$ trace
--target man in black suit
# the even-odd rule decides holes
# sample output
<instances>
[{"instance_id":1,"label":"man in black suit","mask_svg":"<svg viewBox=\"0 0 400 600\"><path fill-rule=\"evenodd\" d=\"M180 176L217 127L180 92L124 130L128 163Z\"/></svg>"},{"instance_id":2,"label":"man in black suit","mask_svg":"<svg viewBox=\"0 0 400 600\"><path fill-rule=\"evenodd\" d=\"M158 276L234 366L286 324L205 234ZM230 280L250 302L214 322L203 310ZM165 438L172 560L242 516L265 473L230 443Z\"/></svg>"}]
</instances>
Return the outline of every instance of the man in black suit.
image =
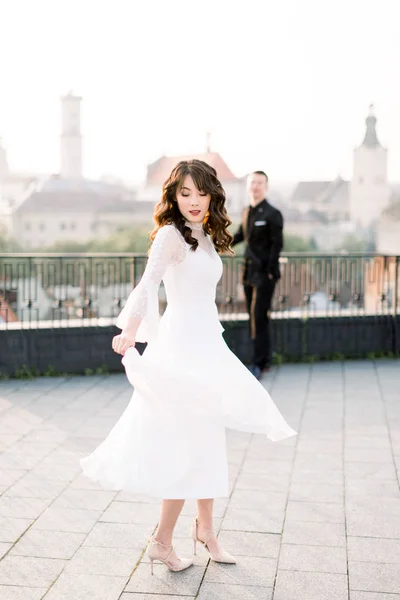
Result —
<instances>
[{"instance_id":1,"label":"man in black suit","mask_svg":"<svg viewBox=\"0 0 400 600\"><path fill-rule=\"evenodd\" d=\"M280 277L279 256L283 246L283 218L281 212L275 208L267 201L266 196L268 188L268 176L262 171L255 171L248 176L248 190L251 200L250 205L243 210L242 222L234 236L233 245L245 241L243 280L247 306L250 318L250 329L253 342L253 362L249 370L259 379L263 371L269 370L271 363L271 358L269 328L269 314L273 295L276 283Z\"/></svg>"}]
</instances>

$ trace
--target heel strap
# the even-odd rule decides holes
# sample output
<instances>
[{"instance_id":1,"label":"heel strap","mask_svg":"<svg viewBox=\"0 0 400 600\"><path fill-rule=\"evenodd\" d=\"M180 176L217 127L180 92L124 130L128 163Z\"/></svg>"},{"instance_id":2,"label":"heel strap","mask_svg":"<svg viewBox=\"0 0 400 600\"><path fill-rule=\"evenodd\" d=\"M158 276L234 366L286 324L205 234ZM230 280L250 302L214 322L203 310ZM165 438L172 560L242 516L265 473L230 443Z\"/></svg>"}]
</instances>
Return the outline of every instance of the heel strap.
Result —
<instances>
[{"instance_id":1,"label":"heel strap","mask_svg":"<svg viewBox=\"0 0 400 600\"><path fill-rule=\"evenodd\" d=\"M154 545L162 546L164 548L170 549L170 551L164 560L167 562L173 551L173 546L171 545L167 545L163 544L155 539L154 535L153 535L151 536L150 537L150 543Z\"/></svg>"},{"instance_id":2,"label":"heel strap","mask_svg":"<svg viewBox=\"0 0 400 600\"><path fill-rule=\"evenodd\" d=\"M154 544L162 546L166 548L172 548L172 545L165 545L158 541L156 539L153 534L150 537L150 541Z\"/></svg>"},{"instance_id":3,"label":"heel strap","mask_svg":"<svg viewBox=\"0 0 400 600\"><path fill-rule=\"evenodd\" d=\"M206 547L208 543L215 535L215 532L212 530L207 529L200 524L196 518L195 522L196 526L196 538L198 538L197 530L199 526L205 533L210 534L210 535L206 541L204 542L203 542Z\"/></svg>"}]
</instances>

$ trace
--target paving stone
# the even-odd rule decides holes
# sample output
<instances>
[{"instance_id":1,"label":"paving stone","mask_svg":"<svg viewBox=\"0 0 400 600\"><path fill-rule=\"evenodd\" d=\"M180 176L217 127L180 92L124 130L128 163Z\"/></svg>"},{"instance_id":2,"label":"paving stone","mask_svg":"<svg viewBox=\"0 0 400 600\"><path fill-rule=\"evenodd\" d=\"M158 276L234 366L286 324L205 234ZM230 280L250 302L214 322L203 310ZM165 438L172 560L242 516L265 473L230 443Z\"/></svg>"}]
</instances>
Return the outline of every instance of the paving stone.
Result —
<instances>
[{"instance_id":1,"label":"paving stone","mask_svg":"<svg viewBox=\"0 0 400 600\"><path fill-rule=\"evenodd\" d=\"M121 595L120 600L193 600L196 596L187 596L179 595L179 596L167 594L168 595L160 594L147 594L127 592Z\"/></svg>"},{"instance_id":2,"label":"paving stone","mask_svg":"<svg viewBox=\"0 0 400 600\"><path fill-rule=\"evenodd\" d=\"M321 573L279 570L274 595L274 600L299 600L303 598L307 600L348 600L347 576L342 574Z\"/></svg>"},{"instance_id":3,"label":"paving stone","mask_svg":"<svg viewBox=\"0 0 400 600\"><path fill-rule=\"evenodd\" d=\"M204 582L201 587L199 595L197 596L198 600L227 600L229 597L229 600L272 600L272 596L273 592L272 588L254 586L232 585ZM165 600L169 600L170 597L165 597ZM158 598L154 597L154 600L158 600ZM130 600L128 597L126 600Z\"/></svg>"},{"instance_id":4,"label":"paving stone","mask_svg":"<svg viewBox=\"0 0 400 600\"><path fill-rule=\"evenodd\" d=\"M274 510L267 510L263 512L252 510L229 508L223 521L222 528L223 529L235 531L245 531L265 533L281 533L282 531L284 516L284 512L282 509Z\"/></svg>"},{"instance_id":5,"label":"paving stone","mask_svg":"<svg viewBox=\"0 0 400 600\"><path fill-rule=\"evenodd\" d=\"M52 499L56 498L65 487L66 487L67 483L62 481L53 481L46 479L34 474L33 472L29 472L24 475L9 488L4 496L8 496L24 498L48 498Z\"/></svg>"},{"instance_id":6,"label":"paving stone","mask_svg":"<svg viewBox=\"0 0 400 600\"><path fill-rule=\"evenodd\" d=\"M249 473L241 472L235 483L235 489L241 490L280 491L285 492L288 487L290 479L289 474L273 474L275 475L260 474L256 477Z\"/></svg>"},{"instance_id":7,"label":"paving stone","mask_svg":"<svg viewBox=\"0 0 400 600\"><path fill-rule=\"evenodd\" d=\"M153 531L152 526L135 524L103 523L99 522L94 527L84 541L84 546L94 546L116 548L124 548L141 549L145 547L149 537Z\"/></svg>"},{"instance_id":8,"label":"paving stone","mask_svg":"<svg viewBox=\"0 0 400 600\"><path fill-rule=\"evenodd\" d=\"M109 577L102 575L88 575L72 573L62 573L56 582L45 597L45 600L118 600L125 587L127 581L127 577Z\"/></svg>"},{"instance_id":9,"label":"paving stone","mask_svg":"<svg viewBox=\"0 0 400 600\"><path fill-rule=\"evenodd\" d=\"M333 441L322 441L318 439L315 440L303 439L301 437L297 445L296 450L297 453L310 453L337 454L341 455L343 451L341 440L337 442Z\"/></svg>"},{"instance_id":10,"label":"paving stone","mask_svg":"<svg viewBox=\"0 0 400 600\"><path fill-rule=\"evenodd\" d=\"M376 437L371 435L354 435L350 436L345 436L345 449L354 448L390 448L390 440L388 436L383 437L381 436Z\"/></svg>"},{"instance_id":11,"label":"paving stone","mask_svg":"<svg viewBox=\"0 0 400 600\"><path fill-rule=\"evenodd\" d=\"M299 502L293 501L289 501L287 506L286 517L286 521L294 520L295 521L338 523L344 523L345 519L344 508L341 504L329 503L307 502L303 501Z\"/></svg>"},{"instance_id":12,"label":"paving stone","mask_svg":"<svg viewBox=\"0 0 400 600\"><path fill-rule=\"evenodd\" d=\"M288 521L285 525L282 539L283 543L304 545L327 546L336 546L345 547L345 529L343 524L331 523L322 523L304 522Z\"/></svg>"},{"instance_id":13,"label":"paving stone","mask_svg":"<svg viewBox=\"0 0 400 600\"><path fill-rule=\"evenodd\" d=\"M67 489L88 490L94 490L103 491L104 489L100 484L91 480L85 475L81 473L69 484ZM117 497L122 492L117 492Z\"/></svg>"},{"instance_id":14,"label":"paving stone","mask_svg":"<svg viewBox=\"0 0 400 600\"><path fill-rule=\"evenodd\" d=\"M398 564L385 564L369 562L363 562L349 561L349 585L351 590L356 590L376 592L396 593L400 591L400 570Z\"/></svg>"},{"instance_id":15,"label":"paving stone","mask_svg":"<svg viewBox=\"0 0 400 600\"><path fill-rule=\"evenodd\" d=\"M373 463L361 462L346 462L344 466L346 478L373 480L397 480L396 471L393 464L385 463Z\"/></svg>"},{"instance_id":16,"label":"paving stone","mask_svg":"<svg viewBox=\"0 0 400 600\"><path fill-rule=\"evenodd\" d=\"M152 594L164 594L194 596L196 595L203 577L204 572L204 568L197 566L193 566L179 573L170 572L165 565L158 563L154 563L154 574L152 577L149 564L142 563L133 574L124 592L132 592Z\"/></svg>"},{"instance_id":17,"label":"paving stone","mask_svg":"<svg viewBox=\"0 0 400 600\"><path fill-rule=\"evenodd\" d=\"M274 558L278 558L281 538L280 535L252 532L222 530L219 535L218 538L224 548L236 556L248 556Z\"/></svg>"},{"instance_id":18,"label":"paving stone","mask_svg":"<svg viewBox=\"0 0 400 600\"><path fill-rule=\"evenodd\" d=\"M233 585L251 585L263 587L273 587L277 564L277 559L256 557L242 556L238 562L234 565L219 564L212 561L207 569L204 580L206 582L210 582Z\"/></svg>"},{"instance_id":19,"label":"paving stone","mask_svg":"<svg viewBox=\"0 0 400 600\"><path fill-rule=\"evenodd\" d=\"M8 585L32 587L48 587L54 582L65 566L65 561L56 559L51 559L15 556L7 555L0 563L0 585Z\"/></svg>"},{"instance_id":20,"label":"paving stone","mask_svg":"<svg viewBox=\"0 0 400 600\"><path fill-rule=\"evenodd\" d=\"M15 469L0 469L0 485L8 487L12 485L22 477L28 472L27 470Z\"/></svg>"},{"instance_id":21,"label":"paving stone","mask_svg":"<svg viewBox=\"0 0 400 600\"><path fill-rule=\"evenodd\" d=\"M10 543L0 542L0 559L5 555L12 546L12 544Z\"/></svg>"},{"instance_id":22,"label":"paving stone","mask_svg":"<svg viewBox=\"0 0 400 600\"><path fill-rule=\"evenodd\" d=\"M28 519L20 519L16 518L0 517L0 542L10 542L14 543L30 526L34 520Z\"/></svg>"},{"instance_id":23,"label":"paving stone","mask_svg":"<svg viewBox=\"0 0 400 600\"><path fill-rule=\"evenodd\" d=\"M350 590L350 600L400 600L400 594L393 594L366 592L354 591Z\"/></svg>"},{"instance_id":24,"label":"paving stone","mask_svg":"<svg viewBox=\"0 0 400 600\"><path fill-rule=\"evenodd\" d=\"M242 466L242 471L255 475L273 476L278 475L290 475L293 467L293 461L283 460L275 461L271 459L266 460L265 458L259 459L254 459L246 458Z\"/></svg>"},{"instance_id":25,"label":"paving stone","mask_svg":"<svg viewBox=\"0 0 400 600\"><path fill-rule=\"evenodd\" d=\"M48 531L29 529L22 537L11 550L10 555L15 555L37 557L49 558L70 559L83 542L86 536L84 533L75 533L55 531Z\"/></svg>"},{"instance_id":26,"label":"paving stone","mask_svg":"<svg viewBox=\"0 0 400 600\"><path fill-rule=\"evenodd\" d=\"M343 504L344 500L344 494L342 486L330 484L308 483L300 483L292 482L290 487L289 498L290 501L301 501L322 502Z\"/></svg>"},{"instance_id":27,"label":"paving stone","mask_svg":"<svg viewBox=\"0 0 400 600\"><path fill-rule=\"evenodd\" d=\"M140 550L135 551L131 549L115 548L108 548L84 546L80 548L69 562L64 573L77 573L91 575L124 576L129 576L140 557Z\"/></svg>"},{"instance_id":28,"label":"paving stone","mask_svg":"<svg viewBox=\"0 0 400 600\"><path fill-rule=\"evenodd\" d=\"M373 557L373 562L379 563L396 564L400 565L400 543L398 539L385 539L362 537L354 537L350 536L347 538L348 554L349 561L371 562L371 557Z\"/></svg>"},{"instance_id":29,"label":"paving stone","mask_svg":"<svg viewBox=\"0 0 400 600\"><path fill-rule=\"evenodd\" d=\"M398 483L396 480L367 480L346 478L345 488L346 498L354 499L360 496L364 497L368 496L381 497L395 497L400 498L400 491Z\"/></svg>"},{"instance_id":30,"label":"paving stone","mask_svg":"<svg viewBox=\"0 0 400 600\"><path fill-rule=\"evenodd\" d=\"M335 547L311 546L292 544L283 544L281 550L279 561L279 569L284 570L307 571L330 573L347 573L347 566L346 549L343 547Z\"/></svg>"},{"instance_id":31,"label":"paving stone","mask_svg":"<svg viewBox=\"0 0 400 600\"><path fill-rule=\"evenodd\" d=\"M113 501L100 518L100 521L124 523L148 523L155 526L158 522L160 510L159 506L150 504L137 503L117 502Z\"/></svg>"},{"instance_id":32,"label":"paving stone","mask_svg":"<svg viewBox=\"0 0 400 600\"><path fill-rule=\"evenodd\" d=\"M386 448L361 448L347 447L345 453L345 462L356 462L379 463L391 463L393 459L392 458L392 454L390 446Z\"/></svg>"},{"instance_id":33,"label":"paving stone","mask_svg":"<svg viewBox=\"0 0 400 600\"><path fill-rule=\"evenodd\" d=\"M79 509L104 511L109 506L116 494L116 492L111 491L77 490L69 488L60 494L60 496L53 502L52 507L56 508Z\"/></svg>"},{"instance_id":34,"label":"paving stone","mask_svg":"<svg viewBox=\"0 0 400 600\"><path fill-rule=\"evenodd\" d=\"M2 452L6 449L11 447L14 446L17 441L20 440L22 436L19 434L11 434L1 433L0 438L0 451Z\"/></svg>"},{"instance_id":35,"label":"paving stone","mask_svg":"<svg viewBox=\"0 0 400 600\"><path fill-rule=\"evenodd\" d=\"M308 453L298 453L294 463L294 469L303 469L308 468L312 469L319 468L322 470L326 470L333 471L337 470L341 471L343 467L343 460L341 455L337 454L324 454L316 453L312 454Z\"/></svg>"},{"instance_id":36,"label":"paving stone","mask_svg":"<svg viewBox=\"0 0 400 600\"><path fill-rule=\"evenodd\" d=\"M315 468L307 467L301 468L295 467L293 471L291 479L292 483L322 485L330 484L331 485L343 486L344 482L344 475L343 471L339 470L334 471L326 469L314 467Z\"/></svg>"},{"instance_id":37,"label":"paving stone","mask_svg":"<svg viewBox=\"0 0 400 600\"><path fill-rule=\"evenodd\" d=\"M55 481L71 482L81 470L79 463L75 465L68 465L58 464L54 462L54 459L43 459L32 471L32 473L44 479Z\"/></svg>"},{"instance_id":38,"label":"paving stone","mask_svg":"<svg viewBox=\"0 0 400 600\"><path fill-rule=\"evenodd\" d=\"M239 490L235 489L232 494L229 503L229 508L243 509L258 510L263 512L268 512L269 509L277 509L284 510L286 505L288 493L286 492L266 491L259 491L255 490L253 491Z\"/></svg>"},{"instance_id":39,"label":"paving stone","mask_svg":"<svg viewBox=\"0 0 400 600\"><path fill-rule=\"evenodd\" d=\"M346 502L346 511L347 529L348 535L355 536L364 536L388 538L400 538L400 498L390 498L360 497Z\"/></svg>"},{"instance_id":40,"label":"paving stone","mask_svg":"<svg viewBox=\"0 0 400 600\"><path fill-rule=\"evenodd\" d=\"M0 517L6 517L23 518L36 519L47 507L50 502L50 499L23 498L2 496L0 499Z\"/></svg>"},{"instance_id":41,"label":"paving stone","mask_svg":"<svg viewBox=\"0 0 400 600\"><path fill-rule=\"evenodd\" d=\"M273 443L268 440L257 439L253 438L253 439L245 455L250 459L260 459L267 460L271 458L277 461L282 460L286 461L293 459L295 452L295 448L291 446L286 446L280 443ZM243 456L243 452L241 452L241 456Z\"/></svg>"},{"instance_id":42,"label":"paving stone","mask_svg":"<svg viewBox=\"0 0 400 600\"><path fill-rule=\"evenodd\" d=\"M46 588L33 588L18 586L0 585L0 596L1 600L41 600L44 596L47 590Z\"/></svg>"},{"instance_id":43,"label":"paving stone","mask_svg":"<svg viewBox=\"0 0 400 600\"><path fill-rule=\"evenodd\" d=\"M36 529L58 531L66 531L80 533L88 533L93 527L101 515L101 511L73 509L61 509L50 506L34 523L33 528Z\"/></svg>"}]
</instances>

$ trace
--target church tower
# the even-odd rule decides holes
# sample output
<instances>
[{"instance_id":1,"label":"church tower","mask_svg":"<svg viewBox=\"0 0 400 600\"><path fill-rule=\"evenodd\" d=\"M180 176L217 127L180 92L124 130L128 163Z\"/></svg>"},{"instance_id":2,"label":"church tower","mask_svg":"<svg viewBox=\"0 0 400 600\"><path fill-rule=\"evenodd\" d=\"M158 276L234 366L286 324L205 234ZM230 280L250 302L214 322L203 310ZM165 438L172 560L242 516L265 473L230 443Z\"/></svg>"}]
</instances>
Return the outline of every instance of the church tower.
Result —
<instances>
[{"instance_id":1,"label":"church tower","mask_svg":"<svg viewBox=\"0 0 400 600\"><path fill-rule=\"evenodd\" d=\"M80 106L82 98L74 95L70 91L67 95L61 98L61 134L60 138L61 148L61 174L62 178L78 179L82 177L82 138L80 128Z\"/></svg>"},{"instance_id":2,"label":"church tower","mask_svg":"<svg viewBox=\"0 0 400 600\"><path fill-rule=\"evenodd\" d=\"M354 150L353 165L353 174L350 189L350 217L353 222L363 227L368 227L379 218L382 212L388 206L390 195L390 189L387 177L387 149L381 146L377 136L376 127L377 120L374 111L373 105L371 105L366 120L366 130L364 139L361 145Z\"/></svg>"}]
</instances>

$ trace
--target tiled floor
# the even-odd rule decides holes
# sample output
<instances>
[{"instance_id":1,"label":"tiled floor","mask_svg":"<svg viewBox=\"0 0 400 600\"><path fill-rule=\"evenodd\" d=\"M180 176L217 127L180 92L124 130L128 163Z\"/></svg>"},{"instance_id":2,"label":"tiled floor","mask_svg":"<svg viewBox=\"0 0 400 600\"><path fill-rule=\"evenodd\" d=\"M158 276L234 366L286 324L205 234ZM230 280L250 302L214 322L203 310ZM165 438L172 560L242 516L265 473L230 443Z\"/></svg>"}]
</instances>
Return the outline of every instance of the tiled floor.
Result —
<instances>
[{"instance_id":1,"label":"tiled floor","mask_svg":"<svg viewBox=\"0 0 400 600\"><path fill-rule=\"evenodd\" d=\"M102 440L129 401L131 389L123 375L0 382L0 600L151 600L247 600L400 600L400 365L399 361L352 362L281 366L263 381L290 424L300 433L297 437L274 445L261 436L228 431L231 484L231 498L215 502L215 522L225 547L239 558L236 566L212 564L200 548L194 567L176 575L158 563L153 578L144 551L147 538L157 524L158 504L152 499L102 489L82 475L78 461ZM176 531L176 549L184 555L192 552L187 528L195 509L193 502L186 503Z\"/></svg>"}]
</instances>

